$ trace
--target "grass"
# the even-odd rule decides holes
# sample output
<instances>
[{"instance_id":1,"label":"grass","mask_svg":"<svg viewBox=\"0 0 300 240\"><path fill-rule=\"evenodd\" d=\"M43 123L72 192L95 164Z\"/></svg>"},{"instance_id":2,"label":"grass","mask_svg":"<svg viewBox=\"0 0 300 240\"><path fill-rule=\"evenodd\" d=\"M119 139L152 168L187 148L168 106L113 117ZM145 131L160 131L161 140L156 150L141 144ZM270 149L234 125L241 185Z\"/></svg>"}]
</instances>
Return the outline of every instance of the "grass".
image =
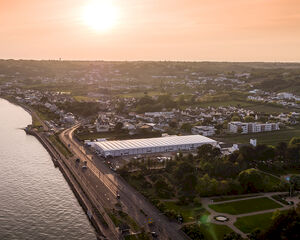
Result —
<instances>
[{"instance_id":1,"label":"grass","mask_svg":"<svg viewBox=\"0 0 300 240\"><path fill-rule=\"evenodd\" d=\"M136 92L121 94L118 96L125 98L140 98L146 95L144 93L143 91L138 91L140 92ZM155 96L163 95L164 93L157 91L147 91L147 95L152 97Z\"/></svg>"},{"instance_id":2,"label":"grass","mask_svg":"<svg viewBox=\"0 0 300 240\"><path fill-rule=\"evenodd\" d=\"M222 141L228 143L249 143L250 139L255 138L259 144L275 145L280 142L284 142L288 143L292 137L300 137L300 126L298 126L291 128L277 131L258 133L249 134L241 135L242 134L234 135L229 135L216 138L217 140Z\"/></svg>"},{"instance_id":3,"label":"grass","mask_svg":"<svg viewBox=\"0 0 300 240\"><path fill-rule=\"evenodd\" d=\"M33 115L32 116L32 127L37 128L41 128L43 126L41 122L38 118Z\"/></svg>"},{"instance_id":4,"label":"grass","mask_svg":"<svg viewBox=\"0 0 300 240\"><path fill-rule=\"evenodd\" d=\"M174 210L174 211L179 213L182 215L184 222L191 222L196 220L205 215L209 215L209 212L203 208L201 204L193 205L177 205L176 202L172 202L170 201L168 202L164 202L165 206L169 209L167 210Z\"/></svg>"},{"instance_id":5,"label":"grass","mask_svg":"<svg viewBox=\"0 0 300 240\"><path fill-rule=\"evenodd\" d=\"M145 233L139 233L141 234L132 235L128 235L123 238L126 240L150 240L151 238Z\"/></svg>"},{"instance_id":6,"label":"grass","mask_svg":"<svg viewBox=\"0 0 300 240\"><path fill-rule=\"evenodd\" d=\"M86 96L74 96L73 98L78 102L93 102L97 100L97 98L90 97Z\"/></svg>"},{"instance_id":7,"label":"grass","mask_svg":"<svg viewBox=\"0 0 300 240\"><path fill-rule=\"evenodd\" d=\"M286 113L290 112L294 110L293 108L288 108L278 105L279 106L268 104L260 103L256 103L251 106L246 107L246 109L252 110L257 112L270 113L282 113L282 112Z\"/></svg>"},{"instance_id":8,"label":"grass","mask_svg":"<svg viewBox=\"0 0 300 240\"><path fill-rule=\"evenodd\" d=\"M74 155L68 150L70 149L67 149L63 143L62 143L57 135L51 135L49 138L49 139L56 147L65 157L70 157Z\"/></svg>"},{"instance_id":9,"label":"grass","mask_svg":"<svg viewBox=\"0 0 300 240\"><path fill-rule=\"evenodd\" d=\"M208 102L204 102L199 104L199 107L205 107L205 108L210 106L213 107L228 106L232 106L249 107L254 105L254 104L250 102L244 101L230 100L228 101L224 101Z\"/></svg>"},{"instance_id":10,"label":"grass","mask_svg":"<svg viewBox=\"0 0 300 240\"><path fill-rule=\"evenodd\" d=\"M132 230L136 231L136 232L140 230L140 228L136 222L127 214L121 211L113 212L107 210L109 216L115 225L116 226L120 226L122 224L128 224L128 225Z\"/></svg>"},{"instance_id":11,"label":"grass","mask_svg":"<svg viewBox=\"0 0 300 240\"><path fill-rule=\"evenodd\" d=\"M231 196L224 196L211 199L215 202L218 202L227 201L240 199L254 197L260 196L260 194L255 194L253 195L247 195Z\"/></svg>"},{"instance_id":12,"label":"grass","mask_svg":"<svg viewBox=\"0 0 300 240\"><path fill-rule=\"evenodd\" d=\"M258 229L258 228L263 230L267 228L271 225L272 220L273 212L269 212L271 213L267 213L261 214L248 216L237 218L237 220L234 224L235 226L245 233L250 233L256 229Z\"/></svg>"},{"instance_id":13,"label":"grass","mask_svg":"<svg viewBox=\"0 0 300 240\"><path fill-rule=\"evenodd\" d=\"M226 225L222 225L209 223L207 224L201 224L200 226L200 230L204 236L204 239L207 240L216 240L223 239L226 234L233 232L233 230L227 226Z\"/></svg>"},{"instance_id":14,"label":"grass","mask_svg":"<svg viewBox=\"0 0 300 240\"><path fill-rule=\"evenodd\" d=\"M216 204L209 205L209 207L217 212L224 213L226 213L234 215L247 213L260 211L278 208L282 207L281 205L266 197L251 199L250 199L238 201L228 203Z\"/></svg>"},{"instance_id":15,"label":"grass","mask_svg":"<svg viewBox=\"0 0 300 240\"><path fill-rule=\"evenodd\" d=\"M295 109L286 108L282 106L278 105L279 106L264 103L260 103L248 101L236 100L227 100L223 101L205 102L199 104L200 107L209 107L207 106L216 107L224 106L225 107L230 106L241 107L247 109L257 111L255 112L274 113L289 112Z\"/></svg>"}]
</instances>

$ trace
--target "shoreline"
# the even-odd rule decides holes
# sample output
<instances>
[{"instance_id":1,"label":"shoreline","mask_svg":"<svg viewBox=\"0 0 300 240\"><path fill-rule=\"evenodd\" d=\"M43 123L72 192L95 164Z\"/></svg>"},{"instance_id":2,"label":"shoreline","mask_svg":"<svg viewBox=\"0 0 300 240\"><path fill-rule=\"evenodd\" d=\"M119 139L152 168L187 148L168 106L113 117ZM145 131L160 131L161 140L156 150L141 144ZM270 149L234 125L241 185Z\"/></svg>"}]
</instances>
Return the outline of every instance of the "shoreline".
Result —
<instances>
[{"instance_id":1,"label":"shoreline","mask_svg":"<svg viewBox=\"0 0 300 240\"><path fill-rule=\"evenodd\" d=\"M55 167L59 168L59 169L69 186L77 200L79 204L82 208L88 219L93 227L95 231L95 235L96 239L107 239L103 234L101 230L102 226L99 226L99 221L96 220L94 216L95 214L92 215L93 209L93 204L92 202L85 193L80 184L76 179L72 172L66 164L61 158L61 153L54 147L50 141L37 132L27 129L28 126L22 129L26 132L26 134L34 136L41 144L50 156L52 160ZM31 115L32 120L33 122L33 112L30 108L11 99L1 96L0 95L0 99L3 99L16 106L20 107L24 110Z\"/></svg>"}]
</instances>

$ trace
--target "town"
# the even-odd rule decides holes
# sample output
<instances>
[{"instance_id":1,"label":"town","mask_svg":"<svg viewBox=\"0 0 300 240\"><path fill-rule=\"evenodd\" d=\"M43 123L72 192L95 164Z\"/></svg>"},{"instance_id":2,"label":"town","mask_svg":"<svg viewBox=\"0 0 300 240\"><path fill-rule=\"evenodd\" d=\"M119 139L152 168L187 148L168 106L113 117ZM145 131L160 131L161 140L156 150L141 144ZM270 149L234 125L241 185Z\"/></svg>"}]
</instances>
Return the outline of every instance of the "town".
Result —
<instances>
[{"instance_id":1,"label":"town","mask_svg":"<svg viewBox=\"0 0 300 240\"><path fill-rule=\"evenodd\" d=\"M209 234L209 227L220 233L219 238L235 234L244 238L255 234L259 235L259 223L248 226L260 214L265 214L269 222L274 211L284 211L300 201L297 195L299 177L290 169L299 169L300 106L299 85L295 86L296 92L279 91L268 85L269 79L263 80L264 73L259 64L191 63L169 62L67 62L59 61L39 62L6 60L0 62L0 96L29 110L33 117L33 122L28 131L35 132L51 142L56 150L63 155L59 158L71 160L70 168L81 166L82 170L88 171L98 179L86 175L87 184L97 183L107 195L107 199L116 198L112 205L105 198L100 201L105 208L103 217L108 225L115 225L119 229L117 234L113 231L106 234L129 236L139 234L145 237L143 231L150 232L151 237L158 238L170 234L174 221L183 236L193 239L213 239ZM279 71L275 77L279 76L287 80L299 78L299 66L284 64L280 67L269 64L268 68ZM143 203L138 212L129 209L135 208L135 203L128 194L136 195L135 191L147 198L151 204ZM250 210L240 209L233 204L238 204L238 200L257 205L257 209ZM210 219L211 226L196 225L204 217ZM153 221L162 221L168 231L162 230ZM148 221L148 227L141 230L142 221ZM290 187L290 178L293 178L293 191ZM120 176L128 182L120 184ZM161 219L159 211L163 213L166 219ZM151 212L152 205L156 207L156 212ZM131 224L125 224L124 215ZM231 204L233 209L228 210L226 206ZM114 174L114 180L110 179L109 174ZM124 192L130 186L129 194ZM81 173L76 169L74 175ZM176 231L178 237L173 239L181 239ZM106 169L112 173L105 173Z\"/></svg>"}]
</instances>

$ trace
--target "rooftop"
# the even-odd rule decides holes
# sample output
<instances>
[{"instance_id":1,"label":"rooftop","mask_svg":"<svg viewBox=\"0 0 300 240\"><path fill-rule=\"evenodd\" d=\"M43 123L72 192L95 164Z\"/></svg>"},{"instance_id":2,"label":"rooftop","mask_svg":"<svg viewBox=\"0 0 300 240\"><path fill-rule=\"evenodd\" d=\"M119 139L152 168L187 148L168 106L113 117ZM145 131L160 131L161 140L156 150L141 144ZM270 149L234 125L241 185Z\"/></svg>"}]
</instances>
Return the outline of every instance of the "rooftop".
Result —
<instances>
[{"instance_id":1,"label":"rooftop","mask_svg":"<svg viewBox=\"0 0 300 240\"><path fill-rule=\"evenodd\" d=\"M151 147L161 147L178 145L191 144L209 144L216 143L216 141L212 139L205 137L201 135L189 135L187 136L173 136L154 138L141 139L127 140L114 141L110 141L98 142L94 144L98 145L102 150L107 151L115 150L128 149L142 148Z\"/></svg>"}]
</instances>

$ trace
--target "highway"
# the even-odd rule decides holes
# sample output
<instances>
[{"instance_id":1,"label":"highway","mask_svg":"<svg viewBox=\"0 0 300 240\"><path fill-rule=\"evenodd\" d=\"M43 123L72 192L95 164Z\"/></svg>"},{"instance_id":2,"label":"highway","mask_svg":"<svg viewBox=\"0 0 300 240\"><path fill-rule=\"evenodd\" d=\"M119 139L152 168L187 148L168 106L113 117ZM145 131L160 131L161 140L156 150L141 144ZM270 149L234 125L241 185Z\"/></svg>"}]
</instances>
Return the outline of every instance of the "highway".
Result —
<instances>
[{"instance_id":1,"label":"highway","mask_svg":"<svg viewBox=\"0 0 300 240\"><path fill-rule=\"evenodd\" d=\"M98 197L100 192L102 196L101 203L107 205L107 204L111 206L116 199L117 194L119 193L121 197L119 201L122 206L122 211L126 212L130 216L142 227L146 230L151 231L155 231L158 235L158 239L173 239L175 240L188 239L180 230L180 225L174 222L171 222L163 215L143 196L133 188L117 174L110 169L96 156L87 152L84 148L73 136L74 131L81 125L78 124L64 131L60 134L60 138L63 143L68 146L72 153L83 161L87 161L88 170L90 170L93 174L87 175L90 177L85 181L89 181L93 189L96 185L98 190L97 195ZM151 217L155 223L154 226L149 229L148 222L148 217Z\"/></svg>"}]
</instances>

